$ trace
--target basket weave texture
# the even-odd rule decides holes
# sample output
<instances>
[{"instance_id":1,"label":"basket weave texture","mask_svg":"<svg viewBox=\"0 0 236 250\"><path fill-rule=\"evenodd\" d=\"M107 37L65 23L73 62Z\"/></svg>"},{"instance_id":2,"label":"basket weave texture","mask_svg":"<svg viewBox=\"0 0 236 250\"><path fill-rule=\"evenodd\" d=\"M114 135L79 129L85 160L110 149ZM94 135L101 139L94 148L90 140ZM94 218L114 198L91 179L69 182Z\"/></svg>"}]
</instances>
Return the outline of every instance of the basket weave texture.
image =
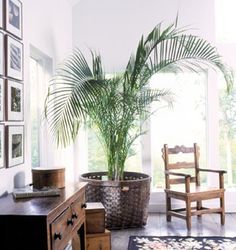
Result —
<instances>
[{"instance_id":1,"label":"basket weave texture","mask_svg":"<svg viewBox=\"0 0 236 250\"><path fill-rule=\"evenodd\" d=\"M107 172L92 172L81 175L80 180L88 182L86 190L86 202L102 202L105 208L106 214L106 228L111 229L119 229L137 227L142 227L147 224L148 211L148 207L150 196L150 187L151 177L145 174L133 172L124 172L124 180L120 181L106 181L102 180L102 176L107 176Z\"/></svg>"}]
</instances>

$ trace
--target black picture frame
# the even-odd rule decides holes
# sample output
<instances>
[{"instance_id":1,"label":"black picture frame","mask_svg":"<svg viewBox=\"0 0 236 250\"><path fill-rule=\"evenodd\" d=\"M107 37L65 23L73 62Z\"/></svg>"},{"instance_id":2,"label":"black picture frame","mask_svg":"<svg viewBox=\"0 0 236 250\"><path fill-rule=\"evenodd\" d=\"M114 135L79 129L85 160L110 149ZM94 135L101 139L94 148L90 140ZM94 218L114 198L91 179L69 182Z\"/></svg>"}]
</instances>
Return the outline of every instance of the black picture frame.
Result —
<instances>
[{"instance_id":1,"label":"black picture frame","mask_svg":"<svg viewBox=\"0 0 236 250\"><path fill-rule=\"evenodd\" d=\"M0 78L0 121L4 121L5 115L4 117L5 111L5 88L4 79L2 78Z\"/></svg>"},{"instance_id":2,"label":"black picture frame","mask_svg":"<svg viewBox=\"0 0 236 250\"><path fill-rule=\"evenodd\" d=\"M4 18L3 16L4 16L3 8L4 10L3 6L4 8L3 4L3 0L0 0L0 29L3 29L4 25L4 20L3 22Z\"/></svg>"},{"instance_id":3,"label":"black picture frame","mask_svg":"<svg viewBox=\"0 0 236 250\"><path fill-rule=\"evenodd\" d=\"M5 59L6 77L20 81L24 81L23 80L24 64L23 66L24 56L23 45L21 42L14 38L8 35L5 38L5 55L6 53Z\"/></svg>"},{"instance_id":4,"label":"black picture frame","mask_svg":"<svg viewBox=\"0 0 236 250\"><path fill-rule=\"evenodd\" d=\"M23 121L24 119L24 88L23 90L24 85L23 84L16 81L11 80L7 79L5 82L5 115L6 121Z\"/></svg>"},{"instance_id":5,"label":"black picture frame","mask_svg":"<svg viewBox=\"0 0 236 250\"><path fill-rule=\"evenodd\" d=\"M0 122L0 168L4 168L5 166L5 128L4 124L1 124Z\"/></svg>"},{"instance_id":6,"label":"black picture frame","mask_svg":"<svg viewBox=\"0 0 236 250\"><path fill-rule=\"evenodd\" d=\"M3 76L4 74L4 68L5 60L4 45L4 35L1 31L0 34L0 76Z\"/></svg>"},{"instance_id":7,"label":"black picture frame","mask_svg":"<svg viewBox=\"0 0 236 250\"><path fill-rule=\"evenodd\" d=\"M21 39L23 38L23 30L22 19L23 21L22 14L22 2L18 0L5 0L4 4L5 16L4 15L5 23L5 30L9 33L18 38Z\"/></svg>"},{"instance_id":8,"label":"black picture frame","mask_svg":"<svg viewBox=\"0 0 236 250\"><path fill-rule=\"evenodd\" d=\"M24 163L24 125L9 125L5 127L5 140L6 148L5 146L6 152L6 167L9 168L19 165L20 165Z\"/></svg>"}]
</instances>

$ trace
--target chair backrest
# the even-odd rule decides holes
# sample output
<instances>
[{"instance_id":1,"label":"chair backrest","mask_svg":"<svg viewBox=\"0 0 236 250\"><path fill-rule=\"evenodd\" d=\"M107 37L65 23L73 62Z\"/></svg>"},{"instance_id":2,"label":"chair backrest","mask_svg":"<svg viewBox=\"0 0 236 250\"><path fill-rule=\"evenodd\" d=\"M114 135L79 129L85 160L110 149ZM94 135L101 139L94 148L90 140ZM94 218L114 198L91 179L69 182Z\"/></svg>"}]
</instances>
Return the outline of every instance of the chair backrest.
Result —
<instances>
[{"instance_id":1,"label":"chair backrest","mask_svg":"<svg viewBox=\"0 0 236 250\"><path fill-rule=\"evenodd\" d=\"M174 170L180 170L181 174L182 173L186 172L187 169L193 169L194 174L190 176L192 176L190 180L190 182L194 183L198 186L200 185L199 166L199 159L200 153L199 154L200 147L195 142L192 147L186 147L182 145L180 146L176 146L172 148L168 148L168 145L164 143L164 147L162 149L162 157L164 161L165 169L166 171L175 172L177 172ZM181 184L185 183L185 182L184 178L182 178L174 176L167 174L165 174L165 180L166 188L170 188L170 185L177 184ZM171 155L180 155L181 154L181 158L183 154L183 159L187 158L184 156L187 156L188 160L186 161L171 161Z\"/></svg>"}]
</instances>

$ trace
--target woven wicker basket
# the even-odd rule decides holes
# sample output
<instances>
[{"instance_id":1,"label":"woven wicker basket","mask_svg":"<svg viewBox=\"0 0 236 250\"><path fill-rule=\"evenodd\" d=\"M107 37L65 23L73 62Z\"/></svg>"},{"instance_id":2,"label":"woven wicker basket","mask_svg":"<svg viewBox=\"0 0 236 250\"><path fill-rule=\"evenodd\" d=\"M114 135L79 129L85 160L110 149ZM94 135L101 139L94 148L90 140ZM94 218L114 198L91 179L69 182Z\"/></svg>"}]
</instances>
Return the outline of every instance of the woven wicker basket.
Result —
<instances>
[{"instance_id":1,"label":"woven wicker basket","mask_svg":"<svg viewBox=\"0 0 236 250\"><path fill-rule=\"evenodd\" d=\"M107 176L107 172L93 172L84 174L80 178L81 180L88 182L86 193L86 202L102 202L105 208L106 214L106 227L109 229L117 229L137 227L141 227L146 225L148 214L148 207L150 195L150 187L151 177L145 174L133 172L125 172L123 181L106 181L102 180L103 176Z\"/></svg>"}]
</instances>

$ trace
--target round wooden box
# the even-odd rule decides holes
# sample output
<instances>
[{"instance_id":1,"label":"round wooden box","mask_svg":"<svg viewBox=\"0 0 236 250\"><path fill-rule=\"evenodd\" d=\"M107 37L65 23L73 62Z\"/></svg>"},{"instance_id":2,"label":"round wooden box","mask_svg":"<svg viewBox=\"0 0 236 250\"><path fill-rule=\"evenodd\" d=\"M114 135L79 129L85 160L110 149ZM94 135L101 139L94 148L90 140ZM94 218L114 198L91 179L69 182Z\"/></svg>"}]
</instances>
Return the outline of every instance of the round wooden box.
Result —
<instances>
[{"instance_id":1,"label":"round wooden box","mask_svg":"<svg viewBox=\"0 0 236 250\"><path fill-rule=\"evenodd\" d=\"M50 187L63 188L65 187L65 168L63 167L46 168L40 167L36 167L38 168L33 168L32 171L33 187L39 189L46 187Z\"/></svg>"}]
</instances>

